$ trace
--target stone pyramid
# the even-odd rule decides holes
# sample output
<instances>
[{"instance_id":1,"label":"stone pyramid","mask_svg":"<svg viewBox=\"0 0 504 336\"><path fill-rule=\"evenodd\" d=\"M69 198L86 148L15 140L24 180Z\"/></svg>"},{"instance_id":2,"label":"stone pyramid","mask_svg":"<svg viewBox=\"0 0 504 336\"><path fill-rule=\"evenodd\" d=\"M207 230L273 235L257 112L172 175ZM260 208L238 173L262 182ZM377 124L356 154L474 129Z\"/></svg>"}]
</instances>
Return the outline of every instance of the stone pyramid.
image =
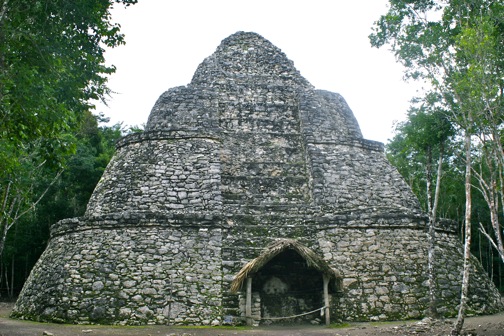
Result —
<instances>
[{"instance_id":1,"label":"stone pyramid","mask_svg":"<svg viewBox=\"0 0 504 336\"><path fill-rule=\"evenodd\" d=\"M173 88L163 93L153 107L144 132L126 136L118 142L116 152L91 198L84 216L61 221L52 226L50 242L28 279L14 309L13 316L26 319L78 323L144 324L207 324L237 323L245 318L257 324L289 316L283 322L306 322L315 319L327 302L331 317L343 320L385 320L423 317L428 306L426 217L411 190L384 156L383 144L364 139L353 113L339 94L315 89L298 71L282 51L258 34L239 32L224 39L215 52L200 64L190 84ZM438 284L440 295L440 311L447 316L454 315L459 295L459 277L461 269L460 244L452 228L446 223L438 228ZM501 309L500 294L475 262L471 300L471 312L488 313ZM251 270L243 278L250 278L249 293L243 286L236 294L229 289L241 270Z\"/></svg>"}]
</instances>

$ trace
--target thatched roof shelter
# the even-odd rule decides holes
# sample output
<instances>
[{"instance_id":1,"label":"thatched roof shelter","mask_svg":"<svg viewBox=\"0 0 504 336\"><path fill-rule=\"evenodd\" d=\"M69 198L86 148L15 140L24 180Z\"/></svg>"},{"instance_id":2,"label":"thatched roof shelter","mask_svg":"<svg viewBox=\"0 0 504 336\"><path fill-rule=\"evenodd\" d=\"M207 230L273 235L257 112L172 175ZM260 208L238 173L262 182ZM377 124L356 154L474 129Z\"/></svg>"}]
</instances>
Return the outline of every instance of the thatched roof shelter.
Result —
<instances>
[{"instance_id":1,"label":"thatched roof shelter","mask_svg":"<svg viewBox=\"0 0 504 336\"><path fill-rule=\"evenodd\" d=\"M278 239L263 250L263 252L257 257L246 264L236 275L231 285L231 292L236 293L241 289L244 282L247 277L257 272L271 260L276 256L288 249L296 251L306 262L308 267L319 271L330 279L336 279L340 280L342 276L340 272L330 267L324 259L319 256L313 251L295 240L289 239Z\"/></svg>"}]
</instances>

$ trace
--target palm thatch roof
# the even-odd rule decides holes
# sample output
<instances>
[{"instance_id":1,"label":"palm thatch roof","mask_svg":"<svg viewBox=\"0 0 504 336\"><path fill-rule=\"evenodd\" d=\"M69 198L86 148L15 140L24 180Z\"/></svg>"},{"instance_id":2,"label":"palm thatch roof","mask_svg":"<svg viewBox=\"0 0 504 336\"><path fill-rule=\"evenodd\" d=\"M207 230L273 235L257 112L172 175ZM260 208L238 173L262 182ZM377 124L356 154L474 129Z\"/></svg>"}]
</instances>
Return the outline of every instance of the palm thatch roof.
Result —
<instances>
[{"instance_id":1,"label":"palm thatch roof","mask_svg":"<svg viewBox=\"0 0 504 336\"><path fill-rule=\"evenodd\" d=\"M306 262L308 267L319 271L330 278L338 279L342 278L341 274L336 270L330 267L327 262L310 249L295 240L289 239L278 239L263 250L263 252L257 257L246 264L236 275L231 285L231 292L235 293L239 291L247 277L257 272L272 259L287 249L291 249L297 252Z\"/></svg>"}]
</instances>

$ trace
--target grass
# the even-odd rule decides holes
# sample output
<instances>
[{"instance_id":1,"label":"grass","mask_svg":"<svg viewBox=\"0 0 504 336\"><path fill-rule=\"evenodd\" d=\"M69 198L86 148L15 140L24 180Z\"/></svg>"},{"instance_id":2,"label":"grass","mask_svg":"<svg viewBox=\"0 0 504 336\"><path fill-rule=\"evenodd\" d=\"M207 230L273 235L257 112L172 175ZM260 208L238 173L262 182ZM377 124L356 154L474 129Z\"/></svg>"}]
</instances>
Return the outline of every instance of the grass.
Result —
<instances>
[{"instance_id":1,"label":"grass","mask_svg":"<svg viewBox=\"0 0 504 336\"><path fill-rule=\"evenodd\" d=\"M343 322L339 323L334 323L329 325L328 328L334 329L343 328L347 328L351 326L351 324L346 322Z\"/></svg>"},{"instance_id":2,"label":"grass","mask_svg":"<svg viewBox=\"0 0 504 336\"><path fill-rule=\"evenodd\" d=\"M214 329L233 330L251 330L252 328L248 326L222 326L224 325L216 326L192 326L188 325L186 326L174 325L173 328L180 329Z\"/></svg>"}]
</instances>

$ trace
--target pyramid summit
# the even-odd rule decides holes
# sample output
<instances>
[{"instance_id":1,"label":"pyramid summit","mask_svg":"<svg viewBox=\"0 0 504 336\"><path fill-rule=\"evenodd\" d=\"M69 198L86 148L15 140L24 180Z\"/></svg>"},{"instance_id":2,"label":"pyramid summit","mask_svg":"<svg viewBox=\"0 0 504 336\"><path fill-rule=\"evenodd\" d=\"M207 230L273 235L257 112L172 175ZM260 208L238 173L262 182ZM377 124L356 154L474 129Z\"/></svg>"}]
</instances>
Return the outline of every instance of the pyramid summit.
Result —
<instances>
[{"instance_id":1,"label":"pyramid summit","mask_svg":"<svg viewBox=\"0 0 504 336\"><path fill-rule=\"evenodd\" d=\"M428 307L426 218L410 188L385 158L383 144L363 138L357 121L343 97L335 93L315 89L295 68L293 63L278 48L258 34L239 32L223 40L215 52L203 61L188 85L172 88L161 95L153 107L144 132L126 136L118 142L116 152L90 199L84 216L63 220L52 226L50 242L26 283L13 311L15 317L46 321L81 323L140 324L190 324L213 325L245 322L257 325L287 317L283 322L309 323L324 311L327 318L359 321L417 318L424 316ZM462 266L460 255L461 245L449 223L439 221L437 275L441 295L439 309L446 316L455 315L459 297L459 276ZM502 309L499 293L484 272L474 272L470 308L474 312L489 313Z\"/></svg>"},{"instance_id":2,"label":"pyramid summit","mask_svg":"<svg viewBox=\"0 0 504 336\"><path fill-rule=\"evenodd\" d=\"M259 85L263 82L274 83L278 85L291 83L303 86L310 86L310 84L302 77L293 64L282 51L267 40L255 33L238 32L224 39L214 54L207 58L198 68L192 80L192 84L205 83L209 84L216 83L225 83L231 81L237 81L239 83L245 80L252 81Z\"/></svg>"},{"instance_id":3,"label":"pyramid summit","mask_svg":"<svg viewBox=\"0 0 504 336\"><path fill-rule=\"evenodd\" d=\"M230 90L249 96L249 104L259 104L267 97L260 94L268 92L270 96L275 92L288 87L297 91L302 91L302 88L312 88L308 81L302 77L293 64L281 50L259 35L255 33L238 32L223 40L216 52L204 60L199 66L190 84L186 87L178 87L164 93L159 99L151 113L147 125L147 130L181 127L188 128L195 122L204 127L215 128L216 111L218 106L208 106L209 101L215 102L220 96ZM191 111L181 111L181 114L172 114L172 109L157 109L163 102L172 100L171 96L184 96L193 100L195 104L205 101L206 105L197 107ZM176 123L180 118L183 125ZM177 103L178 99L174 99L173 103ZM196 114L199 110L203 115ZM258 95L259 101L254 100ZM171 123L168 126L165 122Z\"/></svg>"}]
</instances>

